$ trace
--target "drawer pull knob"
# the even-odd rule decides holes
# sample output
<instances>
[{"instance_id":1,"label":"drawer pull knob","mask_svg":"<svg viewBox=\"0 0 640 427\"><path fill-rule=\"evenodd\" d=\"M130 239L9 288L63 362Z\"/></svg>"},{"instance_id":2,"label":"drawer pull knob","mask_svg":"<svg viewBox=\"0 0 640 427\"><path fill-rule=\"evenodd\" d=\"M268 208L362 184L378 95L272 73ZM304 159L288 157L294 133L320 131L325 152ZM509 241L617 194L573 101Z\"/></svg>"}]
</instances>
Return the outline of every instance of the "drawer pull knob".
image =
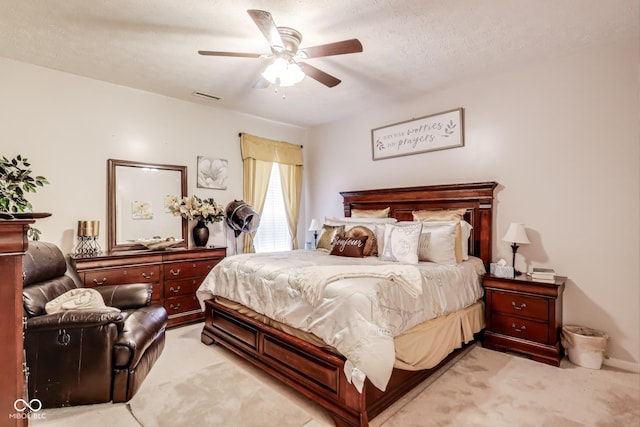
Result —
<instances>
[{"instance_id":1,"label":"drawer pull knob","mask_svg":"<svg viewBox=\"0 0 640 427\"><path fill-rule=\"evenodd\" d=\"M174 304L170 304L170 309L173 310L177 310L179 309L181 304L179 303L175 305Z\"/></svg>"},{"instance_id":2,"label":"drawer pull knob","mask_svg":"<svg viewBox=\"0 0 640 427\"><path fill-rule=\"evenodd\" d=\"M517 310L521 310L527 307L525 303L523 303L519 306L516 305L515 301L512 301L512 307Z\"/></svg>"},{"instance_id":3,"label":"drawer pull knob","mask_svg":"<svg viewBox=\"0 0 640 427\"><path fill-rule=\"evenodd\" d=\"M96 285L102 285L106 283L107 282L107 278L106 277L99 281L97 279L93 279L92 282Z\"/></svg>"},{"instance_id":4,"label":"drawer pull knob","mask_svg":"<svg viewBox=\"0 0 640 427\"><path fill-rule=\"evenodd\" d=\"M176 293L180 291L181 287L181 286L176 287L178 288L170 287L170 291L174 293Z\"/></svg>"},{"instance_id":5,"label":"drawer pull knob","mask_svg":"<svg viewBox=\"0 0 640 427\"><path fill-rule=\"evenodd\" d=\"M524 325L519 328L518 329L514 323L512 323L512 328L517 332L522 332L526 330L526 326Z\"/></svg>"},{"instance_id":6,"label":"drawer pull knob","mask_svg":"<svg viewBox=\"0 0 640 427\"><path fill-rule=\"evenodd\" d=\"M151 279L153 277L154 273L152 272L148 274L143 272L142 274L143 278L147 279Z\"/></svg>"},{"instance_id":7,"label":"drawer pull knob","mask_svg":"<svg viewBox=\"0 0 640 427\"><path fill-rule=\"evenodd\" d=\"M179 269L178 268L175 272L173 269L170 269L170 274L174 276L178 276L179 275L181 270Z\"/></svg>"}]
</instances>

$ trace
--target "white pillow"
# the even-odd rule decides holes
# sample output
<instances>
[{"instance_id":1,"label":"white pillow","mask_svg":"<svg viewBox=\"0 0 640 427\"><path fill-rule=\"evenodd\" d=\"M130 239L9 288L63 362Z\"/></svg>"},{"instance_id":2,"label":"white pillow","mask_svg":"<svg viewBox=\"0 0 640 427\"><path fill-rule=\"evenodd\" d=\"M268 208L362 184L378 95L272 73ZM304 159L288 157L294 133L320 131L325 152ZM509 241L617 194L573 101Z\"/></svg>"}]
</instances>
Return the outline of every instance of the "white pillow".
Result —
<instances>
[{"instance_id":1,"label":"white pillow","mask_svg":"<svg viewBox=\"0 0 640 427\"><path fill-rule=\"evenodd\" d=\"M462 247L462 260L469 260L469 242L471 231L474 228L467 221L461 220L460 223L461 227Z\"/></svg>"},{"instance_id":2,"label":"white pillow","mask_svg":"<svg viewBox=\"0 0 640 427\"><path fill-rule=\"evenodd\" d=\"M394 261L413 264L418 264L418 247L421 231L423 224L419 222L413 222L402 224L385 224L383 249L380 256L381 260Z\"/></svg>"},{"instance_id":3,"label":"white pillow","mask_svg":"<svg viewBox=\"0 0 640 427\"><path fill-rule=\"evenodd\" d=\"M456 233L457 221L429 221L422 223L422 230L420 235L418 251L418 257L420 261L428 261L440 264L451 265L455 265L457 262L455 250L456 242Z\"/></svg>"},{"instance_id":4,"label":"white pillow","mask_svg":"<svg viewBox=\"0 0 640 427\"><path fill-rule=\"evenodd\" d=\"M372 230L373 230L376 224L392 224L397 222L397 219L393 218L373 218L369 217L365 218L343 217L339 218L333 217L325 217L324 224L334 226L345 225L345 231L351 228L359 225L364 226Z\"/></svg>"}]
</instances>

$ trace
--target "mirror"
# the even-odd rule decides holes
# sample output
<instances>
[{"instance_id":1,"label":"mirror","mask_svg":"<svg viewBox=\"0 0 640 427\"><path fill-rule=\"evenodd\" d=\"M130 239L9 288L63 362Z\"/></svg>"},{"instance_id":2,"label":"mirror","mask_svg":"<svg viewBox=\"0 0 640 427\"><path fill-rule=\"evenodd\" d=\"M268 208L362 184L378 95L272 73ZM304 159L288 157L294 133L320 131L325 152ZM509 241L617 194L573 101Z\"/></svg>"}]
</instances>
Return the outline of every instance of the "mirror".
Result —
<instances>
[{"instance_id":1,"label":"mirror","mask_svg":"<svg viewBox=\"0 0 640 427\"><path fill-rule=\"evenodd\" d=\"M187 167L183 166L145 163L108 159L108 174L107 251L114 251L146 249L141 245L134 242L137 240L157 237L182 239L182 242L174 247L187 247L187 220L174 215L165 208L165 197L170 196L185 197L187 192Z\"/></svg>"}]
</instances>

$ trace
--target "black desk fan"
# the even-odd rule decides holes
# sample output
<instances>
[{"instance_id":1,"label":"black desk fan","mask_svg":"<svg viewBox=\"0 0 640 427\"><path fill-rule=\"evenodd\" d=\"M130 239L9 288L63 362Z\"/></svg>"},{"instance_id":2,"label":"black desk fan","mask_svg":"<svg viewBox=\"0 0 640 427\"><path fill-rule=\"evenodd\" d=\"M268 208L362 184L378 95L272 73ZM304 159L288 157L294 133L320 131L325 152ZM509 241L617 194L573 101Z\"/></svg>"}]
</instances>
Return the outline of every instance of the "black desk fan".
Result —
<instances>
[{"instance_id":1,"label":"black desk fan","mask_svg":"<svg viewBox=\"0 0 640 427\"><path fill-rule=\"evenodd\" d=\"M237 239L241 233L245 232L246 233L256 231L260 223L260 216L250 205L241 200L235 200L227 205L225 209L226 222L229 227L234 231L234 235L236 239L235 244L235 252L237 255Z\"/></svg>"}]
</instances>

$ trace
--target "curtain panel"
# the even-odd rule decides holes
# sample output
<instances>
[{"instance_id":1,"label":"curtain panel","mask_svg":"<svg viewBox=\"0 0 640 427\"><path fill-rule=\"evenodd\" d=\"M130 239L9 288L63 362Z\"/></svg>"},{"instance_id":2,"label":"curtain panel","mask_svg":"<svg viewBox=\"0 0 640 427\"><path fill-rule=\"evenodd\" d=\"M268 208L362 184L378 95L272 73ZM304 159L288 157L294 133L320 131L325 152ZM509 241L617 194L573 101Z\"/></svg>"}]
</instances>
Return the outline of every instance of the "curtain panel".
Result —
<instances>
[{"instance_id":1,"label":"curtain panel","mask_svg":"<svg viewBox=\"0 0 640 427\"><path fill-rule=\"evenodd\" d=\"M293 249L297 249L297 229L302 181L302 150L300 146L281 141L272 140L248 134L241 133L241 153L243 161L243 173L244 177L243 188L244 201L253 207L262 216L273 162L277 163L281 174L281 182L287 220ZM253 243L253 236L246 233L243 239L243 253L252 253L256 251Z\"/></svg>"}]
</instances>

